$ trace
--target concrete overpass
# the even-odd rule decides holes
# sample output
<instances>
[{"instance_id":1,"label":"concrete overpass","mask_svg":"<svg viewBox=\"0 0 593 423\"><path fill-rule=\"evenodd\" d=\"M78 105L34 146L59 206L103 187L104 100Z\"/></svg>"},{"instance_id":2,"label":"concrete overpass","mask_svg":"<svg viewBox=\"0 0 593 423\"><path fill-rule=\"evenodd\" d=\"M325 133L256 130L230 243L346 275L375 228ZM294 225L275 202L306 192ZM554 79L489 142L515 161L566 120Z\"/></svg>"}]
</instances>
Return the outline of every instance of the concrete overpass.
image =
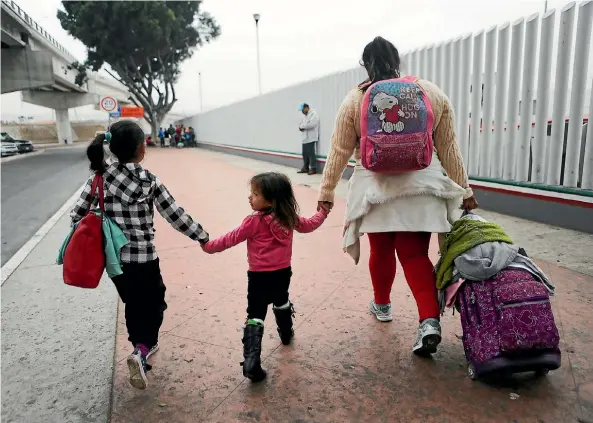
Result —
<instances>
[{"instance_id":1,"label":"concrete overpass","mask_svg":"<svg viewBox=\"0 0 593 423\"><path fill-rule=\"evenodd\" d=\"M68 109L88 105L97 105L101 96L108 95L114 97L122 104L130 103L128 89L112 79L93 72L89 76L89 81L81 86L75 84L76 71L67 67L78 59L73 56L12 0L1 0L1 93L21 91L23 101L55 110L57 131L60 142L72 143L72 135Z\"/></svg>"}]
</instances>

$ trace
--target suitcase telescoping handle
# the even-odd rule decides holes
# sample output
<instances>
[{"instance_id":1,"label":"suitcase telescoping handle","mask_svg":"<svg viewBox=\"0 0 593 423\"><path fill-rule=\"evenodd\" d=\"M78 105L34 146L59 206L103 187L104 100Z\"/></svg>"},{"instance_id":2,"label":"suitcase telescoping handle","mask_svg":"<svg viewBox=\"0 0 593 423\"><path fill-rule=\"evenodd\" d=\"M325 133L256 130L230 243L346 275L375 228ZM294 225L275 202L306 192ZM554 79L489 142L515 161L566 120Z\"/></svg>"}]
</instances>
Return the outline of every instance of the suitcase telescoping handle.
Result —
<instances>
[{"instance_id":1,"label":"suitcase telescoping handle","mask_svg":"<svg viewBox=\"0 0 593 423\"><path fill-rule=\"evenodd\" d=\"M470 214L473 214L471 210L467 209L464 209L461 216L462 217L466 216Z\"/></svg>"}]
</instances>

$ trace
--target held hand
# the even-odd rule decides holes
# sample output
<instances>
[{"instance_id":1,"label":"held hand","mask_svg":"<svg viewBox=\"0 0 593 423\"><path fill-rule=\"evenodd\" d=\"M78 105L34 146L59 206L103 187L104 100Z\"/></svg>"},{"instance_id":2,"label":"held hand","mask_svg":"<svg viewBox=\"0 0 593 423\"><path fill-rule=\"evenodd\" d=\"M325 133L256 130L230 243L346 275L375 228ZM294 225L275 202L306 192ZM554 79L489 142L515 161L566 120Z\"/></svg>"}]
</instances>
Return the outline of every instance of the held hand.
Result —
<instances>
[{"instance_id":1,"label":"held hand","mask_svg":"<svg viewBox=\"0 0 593 423\"><path fill-rule=\"evenodd\" d=\"M476 209L479 206L477 201L474 196L464 199L462 204L461 209L469 211Z\"/></svg>"},{"instance_id":2,"label":"held hand","mask_svg":"<svg viewBox=\"0 0 593 423\"><path fill-rule=\"evenodd\" d=\"M333 203L332 202L324 201L320 201L318 202L317 211L325 210L328 214L330 212L333 207Z\"/></svg>"}]
</instances>

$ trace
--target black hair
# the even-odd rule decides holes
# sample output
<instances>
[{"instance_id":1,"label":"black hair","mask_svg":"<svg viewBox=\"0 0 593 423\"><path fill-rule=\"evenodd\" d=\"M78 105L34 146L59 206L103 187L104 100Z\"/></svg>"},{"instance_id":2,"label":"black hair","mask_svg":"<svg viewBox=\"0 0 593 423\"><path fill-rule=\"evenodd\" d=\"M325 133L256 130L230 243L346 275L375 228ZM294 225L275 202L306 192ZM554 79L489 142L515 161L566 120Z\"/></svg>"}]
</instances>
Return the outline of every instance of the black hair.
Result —
<instances>
[{"instance_id":1,"label":"black hair","mask_svg":"<svg viewBox=\"0 0 593 423\"><path fill-rule=\"evenodd\" d=\"M389 41L381 37L376 37L373 41L366 45L363 51L361 65L364 66L368 74L368 79L362 82L359 87L364 92L372 84L379 81L396 78L400 77L400 57L397 48Z\"/></svg>"},{"instance_id":2,"label":"black hair","mask_svg":"<svg viewBox=\"0 0 593 423\"><path fill-rule=\"evenodd\" d=\"M297 226L299 219L299 209L290 180L286 175L275 172L267 172L256 175L251 179L250 183L258 188L265 200L271 203L271 207L268 213L273 214L278 223L284 227L291 230Z\"/></svg>"},{"instance_id":3,"label":"black hair","mask_svg":"<svg viewBox=\"0 0 593 423\"><path fill-rule=\"evenodd\" d=\"M120 163L127 163L133 160L137 156L139 148L144 142L144 132L138 124L129 120L123 120L115 123L108 129L111 136L109 143L110 151L115 155ZM97 135L87 149L87 156L90 162L90 169L95 172L101 174L105 173L106 165L104 158L104 141L106 140L105 133Z\"/></svg>"}]
</instances>

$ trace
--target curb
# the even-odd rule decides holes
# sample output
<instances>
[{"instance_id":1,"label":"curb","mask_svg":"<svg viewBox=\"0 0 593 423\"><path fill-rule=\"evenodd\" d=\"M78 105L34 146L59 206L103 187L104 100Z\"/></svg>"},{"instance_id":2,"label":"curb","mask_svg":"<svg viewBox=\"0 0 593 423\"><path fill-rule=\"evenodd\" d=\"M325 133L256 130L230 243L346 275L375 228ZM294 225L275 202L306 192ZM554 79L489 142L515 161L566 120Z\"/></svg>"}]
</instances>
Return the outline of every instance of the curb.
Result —
<instances>
[{"instance_id":1,"label":"curb","mask_svg":"<svg viewBox=\"0 0 593 423\"><path fill-rule=\"evenodd\" d=\"M27 257L44 238L71 207L78 198L86 183L86 181L64 204L19 250L1 267L1 279L0 286L2 286L18 268Z\"/></svg>"},{"instance_id":2,"label":"curb","mask_svg":"<svg viewBox=\"0 0 593 423\"><path fill-rule=\"evenodd\" d=\"M84 142L86 143L81 143L77 145L59 146L52 147L46 146L34 146L38 149L33 152L22 154L17 155L0 159L0 163L5 163L24 159L42 154L50 150L59 150L57 149L63 150L80 149L88 147L88 143Z\"/></svg>"},{"instance_id":3,"label":"curb","mask_svg":"<svg viewBox=\"0 0 593 423\"><path fill-rule=\"evenodd\" d=\"M24 159L30 157L36 156L45 153L46 149L42 149L29 153L21 154L10 157L1 158L0 163L5 163Z\"/></svg>"},{"instance_id":4,"label":"curb","mask_svg":"<svg viewBox=\"0 0 593 423\"><path fill-rule=\"evenodd\" d=\"M91 142L84 141L82 142L77 142L73 144L34 144L35 148L39 148L41 150L65 149L70 149L86 147Z\"/></svg>"}]
</instances>

